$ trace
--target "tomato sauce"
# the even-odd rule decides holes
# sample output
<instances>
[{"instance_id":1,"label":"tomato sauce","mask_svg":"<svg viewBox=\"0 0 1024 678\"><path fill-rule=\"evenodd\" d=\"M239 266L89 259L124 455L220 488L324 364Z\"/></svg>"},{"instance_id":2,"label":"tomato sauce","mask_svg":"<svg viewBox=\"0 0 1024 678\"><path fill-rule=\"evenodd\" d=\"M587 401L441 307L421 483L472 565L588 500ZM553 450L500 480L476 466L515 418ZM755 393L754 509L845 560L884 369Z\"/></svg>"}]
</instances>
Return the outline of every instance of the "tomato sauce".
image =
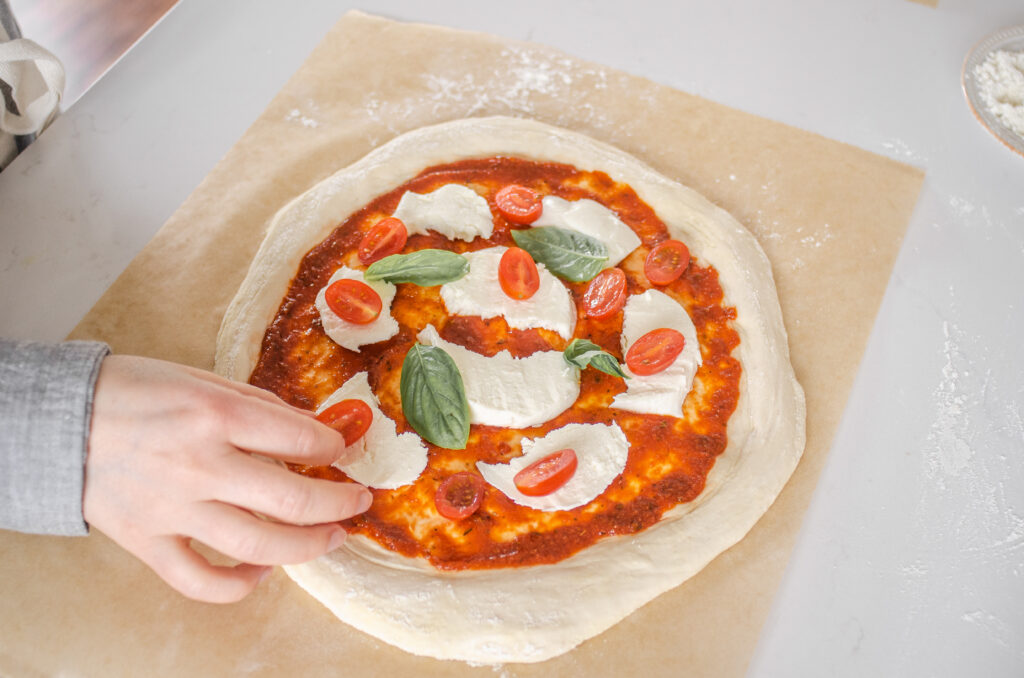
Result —
<instances>
[{"instance_id":1,"label":"tomato sauce","mask_svg":"<svg viewBox=\"0 0 1024 678\"><path fill-rule=\"evenodd\" d=\"M591 369L582 372L580 397L573 407L544 425L516 430L473 424L467 450L447 450L428 444L428 467L415 483L393 490L373 490L374 503L368 512L345 523L350 532L362 534L403 555L424 558L437 568L455 570L535 565L560 561L606 536L636 533L656 523L669 509L698 497L717 456L726 449L726 425L738 402L741 365L731 354L739 343L734 309L725 305L716 270L694 259L681 278L661 289L687 308L697 330L703 361L679 418L640 414L609 408L613 397L625 389L622 380ZM327 239L307 253L266 335L250 383L274 392L293 405L312 410L353 375L364 370L385 414L396 422L398 432L411 430L401 411L399 381L402 362L417 333L429 323L447 340L488 356L506 349L519 358L541 350L563 350L567 341L547 329L511 330L502 318L449 317L437 288L400 284L391 311L402 329L396 337L354 352L339 347L324 334L314 303L316 294L340 265L364 269L355 255L363 235L381 219L391 215L406 190L424 194L450 182L467 185L486 197L495 216L491 238L452 242L437 234L409 236L405 252L431 247L463 252L499 245L514 246L509 229L521 227L507 222L494 207L495 193L512 182L570 200L590 198L615 211L641 238L642 245L619 265L626 274L628 294L640 293L651 286L643 275L643 259L652 247L670 236L665 225L631 188L600 172L583 171L567 165L498 157L470 160L429 168L408 182L378 197L340 224ZM544 512L516 504L489 484L480 508L468 518L453 521L438 515L433 495L444 479L460 471L476 472L475 462L505 463L519 454L519 440L542 436L569 423L615 423L621 427L631 446L626 468L599 497L587 505L567 511ZM575 336L591 340L623 361L620 340L623 314L621 310L600 321L579 316ZM342 481L348 477L333 467L294 467L300 473ZM587 283L566 283L579 310Z\"/></svg>"}]
</instances>

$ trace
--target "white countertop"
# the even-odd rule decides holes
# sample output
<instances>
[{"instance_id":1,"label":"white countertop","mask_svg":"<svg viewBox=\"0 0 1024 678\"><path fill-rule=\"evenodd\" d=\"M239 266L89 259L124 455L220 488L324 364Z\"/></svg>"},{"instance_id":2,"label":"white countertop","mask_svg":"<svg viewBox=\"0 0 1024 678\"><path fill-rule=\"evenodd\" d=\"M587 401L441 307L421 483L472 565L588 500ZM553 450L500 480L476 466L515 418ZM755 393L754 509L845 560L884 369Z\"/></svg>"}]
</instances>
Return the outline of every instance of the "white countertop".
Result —
<instances>
[{"instance_id":1,"label":"white countertop","mask_svg":"<svg viewBox=\"0 0 1024 678\"><path fill-rule=\"evenodd\" d=\"M927 177L836 438L749 672L749 676L1024 676L1024 292L1024 159L1006 149L973 119L960 91L960 66L971 45L998 28L1024 23L1021 0L940 0L937 10L905 0L808 0L628 3L540 2L495 3L380 1L359 5L321 0L300 3L185 0L0 176L0 336L61 340L250 124L336 20L349 9L533 41L927 169Z\"/></svg>"}]
</instances>

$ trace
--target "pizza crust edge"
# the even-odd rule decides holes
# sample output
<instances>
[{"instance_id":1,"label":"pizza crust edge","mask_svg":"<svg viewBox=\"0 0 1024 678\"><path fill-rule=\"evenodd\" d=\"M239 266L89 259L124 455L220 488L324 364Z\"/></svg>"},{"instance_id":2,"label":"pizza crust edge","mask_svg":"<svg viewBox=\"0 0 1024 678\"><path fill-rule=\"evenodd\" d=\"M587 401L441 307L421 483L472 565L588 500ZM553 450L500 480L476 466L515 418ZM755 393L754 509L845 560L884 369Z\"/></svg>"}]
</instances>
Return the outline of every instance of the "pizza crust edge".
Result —
<instances>
[{"instance_id":1,"label":"pizza crust edge","mask_svg":"<svg viewBox=\"0 0 1024 678\"><path fill-rule=\"evenodd\" d=\"M789 359L788 342L770 264L755 238L730 215L694 191L667 178L625 152L581 134L527 119L495 117L456 120L404 133L309 189L277 212L234 300L228 306L218 338L214 369L223 376L246 383L258 357L262 339L305 253L357 209L431 166L470 158L503 155L571 164L581 169L602 171L632 187L698 259L717 268L727 304L736 308L740 344L733 353L743 365L739 403L728 424L729 445L716 461L703 492L694 501L672 509L659 523L638 534L607 538L559 563L534 567L440 573L423 562L390 552L368 539L353 535L340 550L304 564L285 566L287 574L346 623L414 654L484 663L542 661L565 652L620 621L642 605L692 577L719 554L738 542L771 506L799 462L805 443L805 401Z\"/></svg>"}]
</instances>

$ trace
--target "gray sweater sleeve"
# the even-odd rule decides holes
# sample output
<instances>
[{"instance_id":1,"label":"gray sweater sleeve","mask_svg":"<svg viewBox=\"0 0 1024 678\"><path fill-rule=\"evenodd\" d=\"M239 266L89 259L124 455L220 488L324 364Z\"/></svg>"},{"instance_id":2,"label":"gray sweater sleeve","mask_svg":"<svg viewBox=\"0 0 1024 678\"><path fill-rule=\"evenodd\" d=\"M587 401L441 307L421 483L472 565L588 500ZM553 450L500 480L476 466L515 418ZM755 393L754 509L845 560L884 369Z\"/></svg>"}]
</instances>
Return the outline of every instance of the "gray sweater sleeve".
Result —
<instances>
[{"instance_id":1,"label":"gray sweater sleeve","mask_svg":"<svg viewBox=\"0 0 1024 678\"><path fill-rule=\"evenodd\" d=\"M103 358L109 354L109 348L103 343L74 341L54 344L0 340L0 528L45 534L82 535L89 533L82 512L84 466L95 382Z\"/></svg>"}]
</instances>

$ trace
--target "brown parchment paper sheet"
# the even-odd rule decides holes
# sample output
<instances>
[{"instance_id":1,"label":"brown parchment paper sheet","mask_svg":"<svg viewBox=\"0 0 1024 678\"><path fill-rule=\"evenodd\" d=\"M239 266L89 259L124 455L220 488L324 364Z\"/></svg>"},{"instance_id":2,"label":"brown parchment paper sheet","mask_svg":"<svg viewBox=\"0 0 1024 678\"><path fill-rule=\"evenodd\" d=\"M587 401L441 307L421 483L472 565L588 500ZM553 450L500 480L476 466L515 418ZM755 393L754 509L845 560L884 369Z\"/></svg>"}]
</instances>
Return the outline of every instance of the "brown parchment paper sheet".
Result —
<instances>
[{"instance_id":1,"label":"brown parchment paper sheet","mask_svg":"<svg viewBox=\"0 0 1024 678\"><path fill-rule=\"evenodd\" d=\"M118 352L141 354L211 368L218 325L275 211L296 195L395 135L424 125L462 117L499 114L529 117L589 134L626 150L729 210L757 236L773 262L797 374L808 395L808 437L805 457L778 501L751 533L697 576L570 653L539 665L473 666L412 656L342 624L278 570L253 596L233 606L204 605L183 599L132 557L97 532L87 539L65 539L0 533L0 675L293 675L572 676L576 675L741 676L747 666L835 430L922 181L922 172L879 156L545 48L479 34L394 22L353 12L339 22L259 118L145 248L71 335L106 340Z\"/></svg>"}]
</instances>

